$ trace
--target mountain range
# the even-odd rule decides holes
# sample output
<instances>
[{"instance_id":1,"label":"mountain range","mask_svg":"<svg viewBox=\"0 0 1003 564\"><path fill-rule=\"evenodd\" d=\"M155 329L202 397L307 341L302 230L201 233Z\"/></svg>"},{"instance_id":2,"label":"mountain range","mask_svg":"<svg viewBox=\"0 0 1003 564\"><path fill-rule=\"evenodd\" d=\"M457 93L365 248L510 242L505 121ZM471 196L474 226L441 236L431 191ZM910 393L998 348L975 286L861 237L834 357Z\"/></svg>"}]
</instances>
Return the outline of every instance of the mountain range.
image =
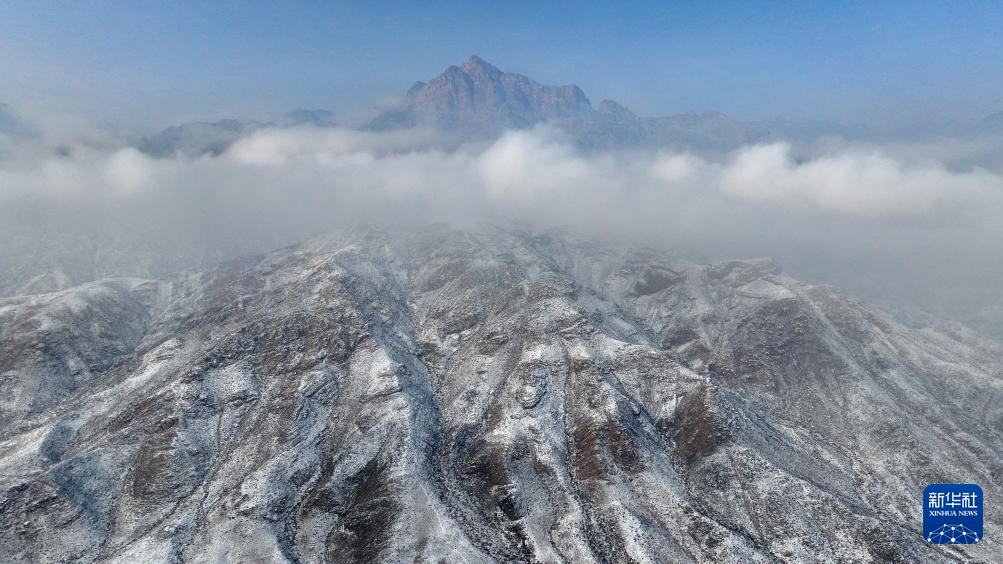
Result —
<instances>
[{"instance_id":1,"label":"mountain range","mask_svg":"<svg viewBox=\"0 0 1003 564\"><path fill-rule=\"evenodd\" d=\"M782 141L801 143L831 137L849 140L873 139L877 134L866 126L841 124L832 121L791 119L780 116L767 120L741 121L715 110L656 117L640 116L616 101L604 99L594 106L581 88L574 85L555 86L545 85L523 75L503 71L475 54L460 66L449 66L443 73L426 81L417 81L405 94L402 102L361 123L339 123L330 110L297 108L272 121L236 118L180 123L141 138L134 144L142 151L155 157L217 155L226 151L232 143L262 128L308 126L321 127L346 126L371 131L391 131L422 126L442 129L472 138L491 138L506 129L520 129L547 123L569 134L584 149L660 148L698 152L729 151L751 143ZM997 113L954 133L963 137L997 135L1003 130L1003 113ZM24 132L25 126L0 104L0 133Z\"/></svg>"},{"instance_id":2,"label":"mountain range","mask_svg":"<svg viewBox=\"0 0 1003 564\"><path fill-rule=\"evenodd\" d=\"M156 157L171 157L175 156L196 157L204 155L217 156L226 151L235 141L263 128L276 127L294 127L298 126L331 127L337 125L332 112L321 109L309 109L299 108L287 112L279 122L263 122L230 118L209 122L191 122L169 127L153 135L142 138L136 147L143 152Z\"/></svg>"},{"instance_id":3,"label":"mountain range","mask_svg":"<svg viewBox=\"0 0 1003 564\"><path fill-rule=\"evenodd\" d=\"M422 125L492 134L504 129L524 128L547 122L573 135L584 146L598 148L649 146L707 149L732 148L768 138L771 132L765 125L741 123L717 112L694 113L660 118L641 118L614 100L602 100L595 109L579 86L544 86L522 75L504 72L477 56L473 56L460 66L451 66L439 76L411 87L402 106L388 110L371 121L366 127L376 130L396 129Z\"/></svg>"},{"instance_id":4,"label":"mountain range","mask_svg":"<svg viewBox=\"0 0 1003 564\"><path fill-rule=\"evenodd\" d=\"M421 126L438 128L476 138L491 137L506 129L523 129L546 123L572 135L581 147L589 149L646 148L666 148L696 151L729 150L751 143L781 139L799 141L828 136L849 138L867 135L865 130L822 121L801 121L782 118L757 122L741 122L722 113L710 111L652 118L639 116L613 100L602 100L595 108L578 85L548 86L516 73L504 72L478 56L471 56L464 64L448 67L442 74L427 81L416 82L407 92L403 102L360 125L361 129L372 131L390 131ZM276 123L229 119L212 122L196 122L173 126L143 140L139 145L140 149L154 156L220 154L234 141L265 126L312 125L322 127L334 125L333 115L323 110L295 110Z\"/></svg>"},{"instance_id":5,"label":"mountain range","mask_svg":"<svg viewBox=\"0 0 1003 564\"><path fill-rule=\"evenodd\" d=\"M701 264L676 255L501 227L425 229L345 229L270 253L161 279L111 278L57 292L0 299L0 551L9 562L709 562L992 562L999 555L993 539L1003 533L998 511L987 512L984 543L930 546L922 538L921 495L927 483L979 483L989 501L1001 497L1003 347L970 334L911 329L830 289L800 283L766 259Z\"/></svg>"}]
</instances>

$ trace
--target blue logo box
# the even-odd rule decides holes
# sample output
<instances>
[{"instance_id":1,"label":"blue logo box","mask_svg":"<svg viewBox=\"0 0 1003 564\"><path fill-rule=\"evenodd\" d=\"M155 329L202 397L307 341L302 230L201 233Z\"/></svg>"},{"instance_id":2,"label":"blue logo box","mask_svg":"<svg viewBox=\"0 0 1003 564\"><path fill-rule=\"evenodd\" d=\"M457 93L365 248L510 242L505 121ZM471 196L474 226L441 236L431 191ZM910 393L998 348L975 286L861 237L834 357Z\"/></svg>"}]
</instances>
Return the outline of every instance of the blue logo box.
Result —
<instances>
[{"instance_id":1,"label":"blue logo box","mask_svg":"<svg viewBox=\"0 0 1003 564\"><path fill-rule=\"evenodd\" d=\"M975 544L983 539L983 492L980 486L972 484L931 484L925 488L923 495L923 521L924 537L927 542L933 544Z\"/></svg>"}]
</instances>

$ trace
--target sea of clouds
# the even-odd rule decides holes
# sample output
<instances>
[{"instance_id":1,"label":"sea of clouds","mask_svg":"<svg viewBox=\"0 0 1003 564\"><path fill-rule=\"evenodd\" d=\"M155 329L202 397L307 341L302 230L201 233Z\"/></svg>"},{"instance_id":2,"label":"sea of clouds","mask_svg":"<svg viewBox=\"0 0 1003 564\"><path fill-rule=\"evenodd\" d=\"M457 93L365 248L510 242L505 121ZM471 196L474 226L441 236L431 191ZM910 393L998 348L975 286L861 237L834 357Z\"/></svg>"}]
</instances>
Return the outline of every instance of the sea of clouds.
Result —
<instances>
[{"instance_id":1,"label":"sea of clouds","mask_svg":"<svg viewBox=\"0 0 1003 564\"><path fill-rule=\"evenodd\" d=\"M584 236L626 240L654 247L680 248L715 258L777 256L796 276L892 295L903 292L924 299L950 301L945 285L967 289L964 301L990 299L1003 281L1003 172L994 156L1002 153L1000 139L945 139L881 144L832 141L795 147L781 142L749 146L715 155L647 150L585 152L558 130L541 127L505 133L495 139L463 142L441 132L419 129L381 134L340 128L265 128L239 140L220 156L153 158L105 133L74 129L70 135L37 129L32 135L0 135L0 216L18 231L5 237L23 237L35 227L51 232L99 224L119 240L142 237L174 241L198 238L206 245L224 244L235 253L261 251L350 223L448 223L515 222L537 228L561 227Z\"/></svg>"}]
</instances>

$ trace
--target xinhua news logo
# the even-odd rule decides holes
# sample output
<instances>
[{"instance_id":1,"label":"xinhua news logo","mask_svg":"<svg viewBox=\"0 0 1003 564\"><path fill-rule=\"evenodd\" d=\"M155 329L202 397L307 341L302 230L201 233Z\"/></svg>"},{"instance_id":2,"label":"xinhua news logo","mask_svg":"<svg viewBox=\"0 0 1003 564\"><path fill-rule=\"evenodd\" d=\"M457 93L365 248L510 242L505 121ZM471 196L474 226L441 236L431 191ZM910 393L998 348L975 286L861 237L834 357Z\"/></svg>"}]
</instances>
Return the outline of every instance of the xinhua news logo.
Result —
<instances>
[{"instance_id":1,"label":"xinhua news logo","mask_svg":"<svg viewBox=\"0 0 1003 564\"><path fill-rule=\"evenodd\" d=\"M923 518L924 537L927 542L933 544L975 544L983 539L983 490L976 484L931 484L925 488L923 496L924 501Z\"/></svg>"}]
</instances>

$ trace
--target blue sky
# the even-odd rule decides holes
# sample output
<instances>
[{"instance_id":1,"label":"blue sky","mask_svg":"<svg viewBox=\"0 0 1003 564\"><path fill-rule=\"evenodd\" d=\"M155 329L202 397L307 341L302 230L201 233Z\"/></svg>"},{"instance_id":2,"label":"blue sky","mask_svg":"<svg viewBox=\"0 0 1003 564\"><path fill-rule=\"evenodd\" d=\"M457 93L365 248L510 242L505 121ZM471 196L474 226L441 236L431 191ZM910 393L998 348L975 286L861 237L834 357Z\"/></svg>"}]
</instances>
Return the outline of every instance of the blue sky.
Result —
<instances>
[{"instance_id":1,"label":"blue sky","mask_svg":"<svg viewBox=\"0 0 1003 564\"><path fill-rule=\"evenodd\" d=\"M817 2L794 8L790 2L585 3L579 2L249 2L122 1L62 2L6 0L0 8L0 101L114 120L152 123L203 116L236 115L268 116L296 106L323 107L342 113L363 109L476 53L503 68L549 83L579 83L595 103L608 96L648 115L715 109L747 120L778 115L868 123L877 127L961 125L1003 108L1003 3L933 2Z\"/></svg>"}]
</instances>

